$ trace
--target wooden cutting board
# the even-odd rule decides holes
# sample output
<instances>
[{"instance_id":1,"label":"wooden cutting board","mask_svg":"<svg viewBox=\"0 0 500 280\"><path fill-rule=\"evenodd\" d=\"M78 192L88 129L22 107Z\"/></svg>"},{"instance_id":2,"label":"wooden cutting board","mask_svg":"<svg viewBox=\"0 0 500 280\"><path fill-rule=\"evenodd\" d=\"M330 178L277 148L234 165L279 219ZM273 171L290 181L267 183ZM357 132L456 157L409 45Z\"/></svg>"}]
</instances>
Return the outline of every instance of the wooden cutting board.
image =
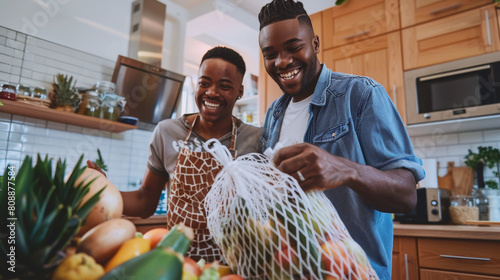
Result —
<instances>
[{"instance_id":1,"label":"wooden cutting board","mask_svg":"<svg viewBox=\"0 0 500 280\"><path fill-rule=\"evenodd\" d=\"M474 170L470 167L465 166L462 166L458 167L453 167L452 171L452 175L454 183L454 191L452 191L453 194L458 195L470 195L472 191L472 187L474 182Z\"/></svg>"},{"instance_id":2,"label":"wooden cutting board","mask_svg":"<svg viewBox=\"0 0 500 280\"><path fill-rule=\"evenodd\" d=\"M447 173L443 176L438 176L438 187L442 189L447 189L451 191L455 195L470 195L471 193L474 180L474 171L471 167L463 166L455 167L453 162L448 162L447 169ZM439 163L438 161L437 169L439 170Z\"/></svg>"}]
</instances>

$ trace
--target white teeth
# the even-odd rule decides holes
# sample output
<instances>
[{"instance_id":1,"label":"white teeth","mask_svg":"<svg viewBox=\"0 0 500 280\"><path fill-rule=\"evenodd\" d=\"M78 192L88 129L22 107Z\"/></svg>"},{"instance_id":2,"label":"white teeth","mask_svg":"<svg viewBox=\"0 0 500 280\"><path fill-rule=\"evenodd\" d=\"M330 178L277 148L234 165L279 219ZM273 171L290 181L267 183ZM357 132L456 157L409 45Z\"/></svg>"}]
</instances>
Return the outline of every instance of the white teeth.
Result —
<instances>
[{"instance_id":1,"label":"white teeth","mask_svg":"<svg viewBox=\"0 0 500 280\"><path fill-rule=\"evenodd\" d=\"M217 104L206 101L204 101L204 105L210 108L215 109L221 106L219 105L221 104Z\"/></svg>"},{"instance_id":2,"label":"white teeth","mask_svg":"<svg viewBox=\"0 0 500 280\"><path fill-rule=\"evenodd\" d=\"M280 77L284 79L291 79L300 71L297 69L294 70L287 73L280 74Z\"/></svg>"}]
</instances>

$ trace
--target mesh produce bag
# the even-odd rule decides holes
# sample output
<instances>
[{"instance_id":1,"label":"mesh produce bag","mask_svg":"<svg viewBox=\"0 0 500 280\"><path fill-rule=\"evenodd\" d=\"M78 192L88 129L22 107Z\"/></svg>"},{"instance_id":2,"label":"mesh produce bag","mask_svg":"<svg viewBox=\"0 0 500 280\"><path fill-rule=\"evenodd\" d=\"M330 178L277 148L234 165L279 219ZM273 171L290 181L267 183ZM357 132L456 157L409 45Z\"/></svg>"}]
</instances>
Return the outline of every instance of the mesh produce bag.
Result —
<instances>
[{"instance_id":1,"label":"mesh produce bag","mask_svg":"<svg viewBox=\"0 0 500 280\"><path fill-rule=\"evenodd\" d=\"M212 187L205 199L208 228L216 243L222 251L225 259L234 272L248 279L378 279L361 247L352 239L333 206L323 192L304 192L294 178L278 170L272 163L267 156L255 153L245 155L233 160L227 148L214 139L205 142L205 147L224 167L218 174Z\"/></svg>"}]
</instances>

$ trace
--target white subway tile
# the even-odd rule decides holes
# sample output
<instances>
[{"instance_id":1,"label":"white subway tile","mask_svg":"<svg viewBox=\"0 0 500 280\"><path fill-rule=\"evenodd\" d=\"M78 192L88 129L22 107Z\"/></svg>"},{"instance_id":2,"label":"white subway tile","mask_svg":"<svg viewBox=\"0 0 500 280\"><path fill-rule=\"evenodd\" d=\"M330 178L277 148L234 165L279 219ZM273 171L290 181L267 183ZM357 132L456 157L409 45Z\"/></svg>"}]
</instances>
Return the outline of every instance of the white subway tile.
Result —
<instances>
[{"instance_id":1,"label":"white subway tile","mask_svg":"<svg viewBox=\"0 0 500 280\"><path fill-rule=\"evenodd\" d=\"M0 53L0 62L7 64L12 64L13 59L12 55L8 55L8 52L12 50L12 49L4 47L3 53ZM12 53L13 55L13 50Z\"/></svg>"},{"instance_id":2,"label":"white subway tile","mask_svg":"<svg viewBox=\"0 0 500 280\"><path fill-rule=\"evenodd\" d=\"M2 72L0 72L0 82L2 83L9 82L10 78L10 75L6 73Z\"/></svg>"},{"instance_id":3,"label":"white subway tile","mask_svg":"<svg viewBox=\"0 0 500 280\"><path fill-rule=\"evenodd\" d=\"M33 125L37 127L41 127L45 128L47 123L47 121L42 119L38 119L29 117L26 117L25 120L25 124L29 125Z\"/></svg>"},{"instance_id":4,"label":"white subway tile","mask_svg":"<svg viewBox=\"0 0 500 280\"><path fill-rule=\"evenodd\" d=\"M471 131L473 132L469 132L459 133L458 135L459 143L464 144L470 144L479 143L483 141L483 133L480 131Z\"/></svg>"},{"instance_id":5,"label":"white subway tile","mask_svg":"<svg viewBox=\"0 0 500 280\"><path fill-rule=\"evenodd\" d=\"M21 73L22 79L23 81L23 79L27 79L32 80L33 72L34 71L24 68L23 68ZM38 83L34 83L32 82L29 84L35 85Z\"/></svg>"},{"instance_id":6,"label":"white subway tile","mask_svg":"<svg viewBox=\"0 0 500 280\"><path fill-rule=\"evenodd\" d=\"M8 29L1 26L0 27L0 36L8 37L7 36Z\"/></svg>"},{"instance_id":7,"label":"white subway tile","mask_svg":"<svg viewBox=\"0 0 500 280\"><path fill-rule=\"evenodd\" d=\"M10 130L10 126L11 126L10 122L0 121L0 133L8 133Z\"/></svg>"},{"instance_id":8,"label":"white subway tile","mask_svg":"<svg viewBox=\"0 0 500 280\"><path fill-rule=\"evenodd\" d=\"M484 136L484 141L500 141L500 129L495 129L497 130L487 130L483 132Z\"/></svg>"},{"instance_id":9,"label":"white subway tile","mask_svg":"<svg viewBox=\"0 0 500 280\"><path fill-rule=\"evenodd\" d=\"M16 37L16 33L18 33L12 30L7 30L7 35L6 37L11 39L15 39Z\"/></svg>"},{"instance_id":10,"label":"white subway tile","mask_svg":"<svg viewBox=\"0 0 500 280\"><path fill-rule=\"evenodd\" d=\"M10 128L10 132L20 133L24 133L25 131L25 125L16 123L12 123L14 124L11 124Z\"/></svg>"},{"instance_id":11,"label":"white subway tile","mask_svg":"<svg viewBox=\"0 0 500 280\"><path fill-rule=\"evenodd\" d=\"M21 50L17 49L14 52L14 58L21 59L23 58L24 54L25 53Z\"/></svg>"},{"instance_id":12,"label":"white subway tile","mask_svg":"<svg viewBox=\"0 0 500 280\"><path fill-rule=\"evenodd\" d=\"M466 144L462 145L450 145L446 147L446 148L448 155L452 155L454 156L459 155L463 155L467 154L469 149L471 149L474 145L469 144Z\"/></svg>"},{"instance_id":13,"label":"white subway tile","mask_svg":"<svg viewBox=\"0 0 500 280\"><path fill-rule=\"evenodd\" d=\"M23 124L24 122L25 117L17 115L12 115L12 123L19 123Z\"/></svg>"},{"instance_id":14,"label":"white subway tile","mask_svg":"<svg viewBox=\"0 0 500 280\"><path fill-rule=\"evenodd\" d=\"M47 126L47 128L52 129L58 130L62 130L62 131L66 130L67 125L63 123L51 121L48 121ZM49 133L50 135L50 132Z\"/></svg>"},{"instance_id":15,"label":"white subway tile","mask_svg":"<svg viewBox=\"0 0 500 280\"><path fill-rule=\"evenodd\" d=\"M83 130L83 128L79 126L71 125L67 125L67 131L69 132L81 134Z\"/></svg>"},{"instance_id":16,"label":"white subway tile","mask_svg":"<svg viewBox=\"0 0 500 280\"><path fill-rule=\"evenodd\" d=\"M24 43L25 42L27 38L26 34L21 33L17 33L17 35L16 40Z\"/></svg>"},{"instance_id":17,"label":"white subway tile","mask_svg":"<svg viewBox=\"0 0 500 280\"><path fill-rule=\"evenodd\" d=\"M7 149L8 141L4 140L0 140L0 150L5 150Z\"/></svg>"},{"instance_id":18,"label":"white subway tile","mask_svg":"<svg viewBox=\"0 0 500 280\"><path fill-rule=\"evenodd\" d=\"M17 66L12 66L11 73L12 75L19 76L21 75L21 68Z\"/></svg>"},{"instance_id":19,"label":"white subway tile","mask_svg":"<svg viewBox=\"0 0 500 280\"><path fill-rule=\"evenodd\" d=\"M6 156L7 160L19 160L23 159L21 157L21 152L19 151L14 151L9 149Z\"/></svg>"},{"instance_id":20,"label":"white subway tile","mask_svg":"<svg viewBox=\"0 0 500 280\"><path fill-rule=\"evenodd\" d=\"M18 143L14 142L10 141L12 142L9 142L8 146L8 150L11 151L21 151L22 149L23 144L22 143ZM7 142L5 141L0 141L0 145L1 143L2 142ZM1 150L1 146L0 148Z\"/></svg>"},{"instance_id":21,"label":"white subway tile","mask_svg":"<svg viewBox=\"0 0 500 280\"><path fill-rule=\"evenodd\" d=\"M0 63L0 72L10 73L12 68L12 66L10 64Z\"/></svg>"},{"instance_id":22,"label":"white subway tile","mask_svg":"<svg viewBox=\"0 0 500 280\"><path fill-rule=\"evenodd\" d=\"M6 122L10 123L12 116L12 115L8 113L0 112L0 121L2 122Z\"/></svg>"}]
</instances>

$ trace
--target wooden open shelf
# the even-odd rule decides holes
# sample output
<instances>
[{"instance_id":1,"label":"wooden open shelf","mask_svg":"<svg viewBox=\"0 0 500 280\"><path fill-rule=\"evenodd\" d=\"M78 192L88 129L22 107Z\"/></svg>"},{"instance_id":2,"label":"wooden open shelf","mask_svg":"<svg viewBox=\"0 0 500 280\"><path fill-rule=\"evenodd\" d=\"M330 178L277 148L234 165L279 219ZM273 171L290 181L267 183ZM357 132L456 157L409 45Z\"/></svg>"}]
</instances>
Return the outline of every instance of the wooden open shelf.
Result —
<instances>
[{"instance_id":1,"label":"wooden open shelf","mask_svg":"<svg viewBox=\"0 0 500 280\"><path fill-rule=\"evenodd\" d=\"M68 124L107 131L114 132L121 132L133 129L137 129L137 126L122 123L83 115L56 110L22 102L13 101L4 99L0 99L3 104L0 108L0 112L2 112L29 117Z\"/></svg>"}]
</instances>

